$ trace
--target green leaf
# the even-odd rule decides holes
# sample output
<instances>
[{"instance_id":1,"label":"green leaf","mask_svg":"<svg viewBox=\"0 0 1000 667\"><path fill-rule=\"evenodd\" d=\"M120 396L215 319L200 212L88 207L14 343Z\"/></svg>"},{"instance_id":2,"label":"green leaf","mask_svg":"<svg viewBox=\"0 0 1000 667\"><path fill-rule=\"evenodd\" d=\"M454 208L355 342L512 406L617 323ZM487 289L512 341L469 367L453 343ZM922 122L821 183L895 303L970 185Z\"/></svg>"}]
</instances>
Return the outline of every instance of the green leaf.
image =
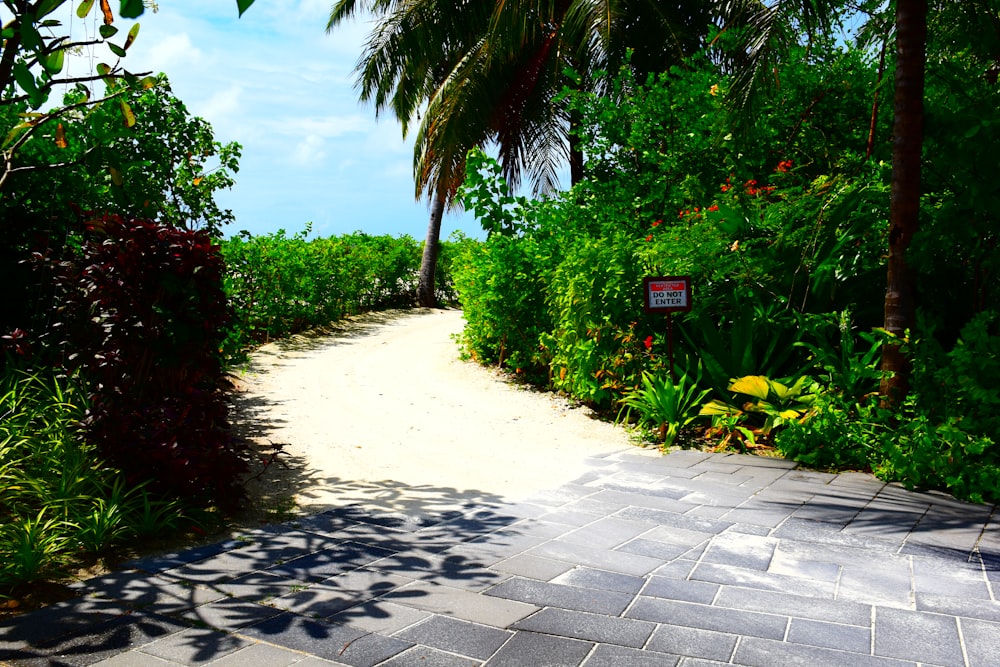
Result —
<instances>
[{"instance_id":1,"label":"green leaf","mask_svg":"<svg viewBox=\"0 0 1000 667\"><path fill-rule=\"evenodd\" d=\"M237 4L239 12L239 16L242 16L245 11L253 4L254 0L237 0Z\"/></svg>"},{"instance_id":2,"label":"green leaf","mask_svg":"<svg viewBox=\"0 0 1000 667\"><path fill-rule=\"evenodd\" d=\"M76 13L79 18L86 18L92 8L94 4L95 0L82 0L79 5Z\"/></svg>"},{"instance_id":3,"label":"green leaf","mask_svg":"<svg viewBox=\"0 0 1000 667\"><path fill-rule=\"evenodd\" d=\"M45 70L50 74L56 74L62 71L64 64L65 51L63 49L59 49L51 53L45 55L41 57L41 62Z\"/></svg>"},{"instance_id":4,"label":"green leaf","mask_svg":"<svg viewBox=\"0 0 1000 667\"><path fill-rule=\"evenodd\" d=\"M34 25L30 23L23 23L21 26L21 30L22 44L25 49L36 51L40 50L42 47L42 39Z\"/></svg>"},{"instance_id":5,"label":"green leaf","mask_svg":"<svg viewBox=\"0 0 1000 667\"><path fill-rule=\"evenodd\" d=\"M30 95L38 94L38 88L34 77L27 66L22 62L18 62L13 67L13 75L16 82L20 88Z\"/></svg>"},{"instance_id":6,"label":"green leaf","mask_svg":"<svg viewBox=\"0 0 1000 667\"><path fill-rule=\"evenodd\" d=\"M136 18L142 15L145 8L142 0L121 0L120 9L120 16L123 18Z\"/></svg>"},{"instance_id":7,"label":"green leaf","mask_svg":"<svg viewBox=\"0 0 1000 667\"><path fill-rule=\"evenodd\" d=\"M119 31L117 27L110 25L103 24L99 26L99 32L102 38L108 39L115 35Z\"/></svg>"},{"instance_id":8,"label":"green leaf","mask_svg":"<svg viewBox=\"0 0 1000 667\"><path fill-rule=\"evenodd\" d=\"M36 18L39 19L51 13L64 4L66 0L41 0L36 7Z\"/></svg>"},{"instance_id":9,"label":"green leaf","mask_svg":"<svg viewBox=\"0 0 1000 667\"><path fill-rule=\"evenodd\" d=\"M108 43L107 45L110 50L118 57L123 58L127 55L126 51L121 47L117 45L112 43Z\"/></svg>"}]
</instances>

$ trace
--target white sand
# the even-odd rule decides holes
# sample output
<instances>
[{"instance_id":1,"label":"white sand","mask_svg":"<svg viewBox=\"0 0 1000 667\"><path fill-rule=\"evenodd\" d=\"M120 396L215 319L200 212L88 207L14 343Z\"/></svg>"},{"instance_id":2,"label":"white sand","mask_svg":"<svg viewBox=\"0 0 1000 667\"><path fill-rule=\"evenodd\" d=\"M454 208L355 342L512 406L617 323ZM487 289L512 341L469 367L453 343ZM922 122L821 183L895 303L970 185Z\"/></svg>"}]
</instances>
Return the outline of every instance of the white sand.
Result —
<instances>
[{"instance_id":1,"label":"white sand","mask_svg":"<svg viewBox=\"0 0 1000 667\"><path fill-rule=\"evenodd\" d=\"M261 347L240 377L241 392L235 421L258 442L285 443L284 466L270 469L255 492L280 505L283 497L294 496L298 512L312 513L347 503L359 503L413 514L461 506L470 502L513 501L576 479L586 471L585 457L629 449L652 456L656 453L635 447L622 429L592 418L586 408L572 408L564 399L512 385L496 372L458 359L458 347L453 338L465 323L458 310L418 310L377 314L352 320L332 335L297 339Z\"/></svg>"}]
</instances>

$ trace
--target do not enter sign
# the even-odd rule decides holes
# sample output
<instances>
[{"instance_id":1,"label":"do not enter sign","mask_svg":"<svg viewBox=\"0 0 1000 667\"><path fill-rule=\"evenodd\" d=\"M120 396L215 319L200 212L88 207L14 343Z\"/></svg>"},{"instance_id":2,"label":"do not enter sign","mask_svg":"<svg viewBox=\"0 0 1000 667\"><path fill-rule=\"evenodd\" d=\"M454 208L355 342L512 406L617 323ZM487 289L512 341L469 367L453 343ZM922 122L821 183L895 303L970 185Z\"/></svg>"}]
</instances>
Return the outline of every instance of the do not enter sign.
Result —
<instances>
[{"instance_id":1,"label":"do not enter sign","mask_svg":"<svg viewBox=\"0 0 1000 667\"><path fill-rule=\"evenodd\" d=\"M648 277L643 280L644 287L645 307L648 312L675 312L691 310L691 283L689 275L678 277Z\"/></svg>"}]
</instances>

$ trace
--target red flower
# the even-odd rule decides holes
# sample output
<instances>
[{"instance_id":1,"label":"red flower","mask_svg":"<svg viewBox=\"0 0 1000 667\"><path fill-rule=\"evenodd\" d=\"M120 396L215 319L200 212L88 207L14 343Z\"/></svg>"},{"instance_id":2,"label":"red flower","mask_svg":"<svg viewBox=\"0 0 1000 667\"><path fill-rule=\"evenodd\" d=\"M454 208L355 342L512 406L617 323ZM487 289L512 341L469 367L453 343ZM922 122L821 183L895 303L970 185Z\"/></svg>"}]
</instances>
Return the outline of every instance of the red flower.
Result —
<instances>
[{"instance_id":1,"label":"red flower","mask_svg":"<svg viewBox=\"0 0 1000 667\"><path fill-rule=\"evenodd\" d=\"M647 350L650 350L652 346L653 342L653 336L649 335L644 341L644 345Z\"/></svg>"},{"instance_id":2,"label":"red flower","mask_svg":"<svg viewBox=\"0 0 1000 667\"><path fill-rule=\"evenodd\" d=\"M648 241L652 241L653 238L652 235L648 235L645 240L648 242Z\"/></svg>"},{"instance_id":3,"label":"red flower","mask_svg":"<svg viewBox=\"0 0 1000 667\"><path fill-rule=\"evenodd\" d=\"M662 220L657 220L652 223L652 227L654 227L654 228L659 226L662 224Z\"/></svg>"},{"instance_id":4,"label":"red flower","mask_svg":"<svg viewBox=\"0 0 1000 667\"><path fill-rule=\"evenodd\" d=\"M709 207L708 207L707 211L712 212L718 211L719 207L714 204Z\"/></svg>"}]
</instances>

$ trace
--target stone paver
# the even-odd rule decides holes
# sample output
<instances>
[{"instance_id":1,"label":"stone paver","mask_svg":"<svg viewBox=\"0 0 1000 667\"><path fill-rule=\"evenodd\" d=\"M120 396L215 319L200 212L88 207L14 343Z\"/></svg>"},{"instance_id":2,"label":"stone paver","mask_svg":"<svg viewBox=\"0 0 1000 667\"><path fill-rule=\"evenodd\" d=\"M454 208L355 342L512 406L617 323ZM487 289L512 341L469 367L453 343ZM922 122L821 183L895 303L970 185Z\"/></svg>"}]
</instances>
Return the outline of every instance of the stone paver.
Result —
<instances>
[{"instance_id":1,"label":"stone paver","mask_svg":"<svg viewBox=\"0 0 1000 667\"><path fill-rule=\"evenodd\" d=\"M1000 650L1000 526L993 521L994 507L961 503L939 493L915 493L859 473L818 473L778 459L683 451L660 457L644 450L626 450L589 460L589 471L577 481L517 502L424 516L380 512L353 505L254 532L228 542L136 561L122 570L77 585L80 597L0 623L0 665L178 666L183 665L367 666L601 666L823 665L976 667L995 664Z\"/></svg>"}]
</instances>

